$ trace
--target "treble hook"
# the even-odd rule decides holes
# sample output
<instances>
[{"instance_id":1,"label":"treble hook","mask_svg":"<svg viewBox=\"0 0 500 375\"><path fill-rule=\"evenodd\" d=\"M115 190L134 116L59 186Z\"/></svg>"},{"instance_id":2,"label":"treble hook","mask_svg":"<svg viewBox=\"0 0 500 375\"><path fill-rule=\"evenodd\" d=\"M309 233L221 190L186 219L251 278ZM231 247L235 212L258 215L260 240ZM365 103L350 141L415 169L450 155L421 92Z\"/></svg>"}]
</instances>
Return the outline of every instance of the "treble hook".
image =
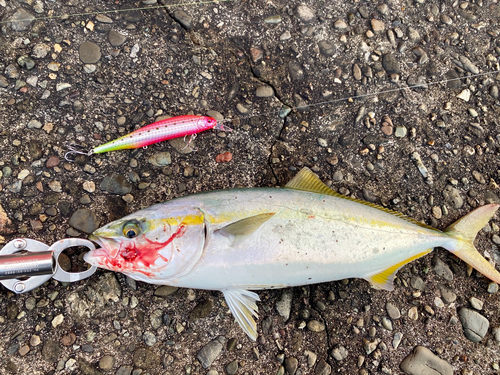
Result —
<instances>
[{"instance_id":1,"label":"treble hook","mask_svg":"<svg viewBox=\"0 0 500 375\"><path fill-rule=\"evenodd\" d=\"M186 143L186 140L187 135L184 136L184 141L186 144L182 149L180 150L182 151L188 147L190 147L191 142L195 140L193 139L196 139L197 135L196 133L190 135L190 138L188 142ZM193 151L197 151L198 150L197 146L195 149L192 148Z\"/></svg>"},{"instance_id":2,"label":"treble hook","mask_svg":"<svg viewBox=\"0 0 500 375\"><path fill-rule=\"evenodd\" d=\"M74 154L78 154L82 155L89 156L93 154L93 150L88 151L84 151L77 149L79 148L83 148L83 146L73 143L66 145L69 150L69 151L65 153L64 157L67 161L72 162L74 162L74 159L72 159L67 155Z\"/></svg>"}]
</instances>

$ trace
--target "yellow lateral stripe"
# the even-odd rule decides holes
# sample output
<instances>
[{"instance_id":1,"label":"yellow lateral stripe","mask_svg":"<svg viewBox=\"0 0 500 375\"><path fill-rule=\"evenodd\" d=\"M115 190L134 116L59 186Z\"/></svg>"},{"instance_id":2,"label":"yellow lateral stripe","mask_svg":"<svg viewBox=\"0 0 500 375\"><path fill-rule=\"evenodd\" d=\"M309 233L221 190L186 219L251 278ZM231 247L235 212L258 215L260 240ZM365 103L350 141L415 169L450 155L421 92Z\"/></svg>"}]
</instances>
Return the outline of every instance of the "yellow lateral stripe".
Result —
<instances>
[{"instance_id":1,"label":"yellow lateral stripe","mask_svg":"<svg viewBox=\"0 0 500 375\"><path fill-rule=\"evenodd\" d=\"M354 198L348 197L334 191L322 182L317 175L312 172L309 168L305 167L286 185L285 188L316 193L326 195L332 196L348 200L368 206L393 215L399 218L423 228L437 232L441 232L441 231L433 227L409 217L399 212L391 210L373 203L368 202Z\"/></svg>"},{"instance_id":2,"label":"yellow lateral stripe","mask_svg":"<svg viewBox=\"0 0 500 375\"><path fill-rule=\"evenodd\" d=\"M370 278L374 283L381 284L386 284L388 281L390 276L397 272L399 268L400 268L406 264L427 254L432 250L432 248L426 250L423 252L413 256L407 259L388 268L383 271L372 276Z\"/></svg>"}]
</instances>

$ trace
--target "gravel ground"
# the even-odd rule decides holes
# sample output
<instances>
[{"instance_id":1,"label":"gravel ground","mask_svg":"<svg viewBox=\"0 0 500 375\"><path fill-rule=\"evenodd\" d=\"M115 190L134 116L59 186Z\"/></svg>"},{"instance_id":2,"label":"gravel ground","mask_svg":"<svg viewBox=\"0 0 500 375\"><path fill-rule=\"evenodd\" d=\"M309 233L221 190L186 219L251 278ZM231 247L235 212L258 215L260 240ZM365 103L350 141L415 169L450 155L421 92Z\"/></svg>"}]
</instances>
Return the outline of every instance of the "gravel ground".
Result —
<instances>
[{"instance_id":1,"label":"gravel ground","mask_svg":"<svg viewBox=\"0 0 500 375\"><path fill-rule=\"evenodd\" d=\"M398 0L378 1L224 1L180 6L171 0L117 1L0 0L0 244L21 236L51 244L62 237L84 237L99 226L153 203L196 192L236 187L282 186L303 166L308 166L336 191L385 206L442 229L477 206L499 201L500 136L499 103L500 7L495 0L455 1ZM220 293L147 285L101 269L89 279L70 285L52 280L29 293L18 295L0 287L0 374L163 374L414 374L495 374L500 372L500 323L498 287L440 248L399 270L395 292L373 290L364 280L347 280L283 290L260 291L258 342L251 342L235 323ZM227 121L235 132L201 132L191 149L181 139L137 150L76 157L74 163L64 160L65 147L72 142L91 148L165 116L205 114ZM476 245L489 261L500 261L499 219L495 218L479 233ZM82 267L80 249L72 248L61 259L67 270Z\"/></svg>"}]
</instances>

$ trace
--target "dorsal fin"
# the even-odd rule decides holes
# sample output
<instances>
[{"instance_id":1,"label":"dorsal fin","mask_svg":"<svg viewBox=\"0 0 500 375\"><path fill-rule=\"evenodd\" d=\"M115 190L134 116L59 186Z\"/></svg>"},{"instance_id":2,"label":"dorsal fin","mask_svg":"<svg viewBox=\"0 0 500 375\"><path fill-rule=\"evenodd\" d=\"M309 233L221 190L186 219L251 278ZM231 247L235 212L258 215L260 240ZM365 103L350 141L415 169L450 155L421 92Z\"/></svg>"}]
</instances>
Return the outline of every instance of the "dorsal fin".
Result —
<instances>
[{"instance_id":1,"label":"dorsal fin","mask_svg":"<svg viewBox=\"0 0 500 375\"><path fill-rule=\"evenodd\" d=\"M347 197L334 191L323 183L309 168L303 167L297 175L284 186L284 188L311 192L326 195L334 196L340 198L349 200L369 206L391 214L411 223L427 229L440 232L439 230L421 222L415 220L399 212L391 210L369 202L353 198Z\"/></svg>"},{"instance_id":2,"label":"dorsal fin","mask_svg":"<svg viewBox=\"0 0 500 375\"><path fill-rule=\"evenodd\" d=\"M320 180L317 175L312 172L308 167L303 167L297 175L284 186L286 188L297 190L312 192L320 194L335 196L342 196L331 189Z\"/></svg>"}]
</instances>

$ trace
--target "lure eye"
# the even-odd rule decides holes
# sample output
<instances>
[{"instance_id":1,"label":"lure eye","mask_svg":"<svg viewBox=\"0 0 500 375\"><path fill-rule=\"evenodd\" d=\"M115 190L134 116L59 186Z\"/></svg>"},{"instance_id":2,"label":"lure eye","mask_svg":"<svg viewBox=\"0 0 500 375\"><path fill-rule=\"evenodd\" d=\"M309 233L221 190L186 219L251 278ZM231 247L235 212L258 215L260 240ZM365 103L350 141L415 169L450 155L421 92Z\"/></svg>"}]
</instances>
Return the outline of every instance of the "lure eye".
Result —
<instances>
[{"instance_id":1,"label":"lure eye","mask_svg":"<svg viewBox=\"0 0 500 375\"><path fill-rule=\"evenodd\" d=\"M138 225L134 223L135 224L129 224L124 226L123 231L123 235L130 239L137 237L140 233L141 231Z\"/></svg>"}]
</instances>

